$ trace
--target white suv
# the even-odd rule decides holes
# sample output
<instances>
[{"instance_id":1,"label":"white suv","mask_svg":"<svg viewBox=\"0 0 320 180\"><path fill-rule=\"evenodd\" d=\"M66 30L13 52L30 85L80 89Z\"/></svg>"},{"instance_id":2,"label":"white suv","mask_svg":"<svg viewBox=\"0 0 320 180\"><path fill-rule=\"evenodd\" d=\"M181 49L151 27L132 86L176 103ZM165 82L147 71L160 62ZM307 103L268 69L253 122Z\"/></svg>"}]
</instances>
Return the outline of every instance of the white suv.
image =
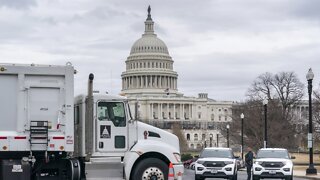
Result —
<instances>
[{"instance_id":1,"label":"white suv","mask_svg":"<svg viewBox=\"0 0 320 180\"><path fill-rule=\"evenodd\" d=\"M261 148L257 153L256 160L254 161L253 168L253 180L258 180L261 178L279 178L288 180L292 180L293 178L293 164L291 160L288 152L286 149L274 148Z\"/></svg>"},{"instance_id":2,"label":"white suv","mask_svg":"<svg viewBox=\"0 0 320 180\"><path fill-rule=\"evenodd\" d=\"M201 153L199 159L196 161L195 166L195 180L202 180L206 178L223 178L228 179L237 180L237 162L234 156L233 151L229 148L205 148Z\"/></svg>"}]
</instances>

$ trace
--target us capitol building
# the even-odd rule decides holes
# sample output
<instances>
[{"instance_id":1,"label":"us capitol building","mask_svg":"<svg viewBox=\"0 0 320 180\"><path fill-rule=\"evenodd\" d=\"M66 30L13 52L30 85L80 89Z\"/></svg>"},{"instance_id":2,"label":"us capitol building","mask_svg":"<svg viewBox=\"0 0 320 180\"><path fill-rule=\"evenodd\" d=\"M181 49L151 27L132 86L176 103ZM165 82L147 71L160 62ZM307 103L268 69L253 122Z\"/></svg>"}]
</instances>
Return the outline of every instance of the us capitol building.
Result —
<instances>
[{"instance_id":1,"label":"us capitol building","mask_svg":"<svg viewBox=\"0 0 320 180\"><path fill-rule=\"evenodd\" d=\"M199 93L197 97L187 97L178 91L178 74L174 69L174 62L164 41L158 38L154 30L154 22L151 17L151 9L149 5L147 18L145 22L145 30L141 38L134 43L131 49L130 54L125 62L126 64L126 70L121 74L122 82L122 94L128 98L131 108L134 109L134 105L138 100L139 104L138 116L140 120L163 129L172 129L171 125L175 122L180 122L182 129L182 133L187 143L188 149L198 149L204 146L226 146L226 138L221 135L219 129L224 128L226 124L232 120L232 108L233 102L229 101L216 101L209 98L207 93Z\"/></svg>"}]
</instances>

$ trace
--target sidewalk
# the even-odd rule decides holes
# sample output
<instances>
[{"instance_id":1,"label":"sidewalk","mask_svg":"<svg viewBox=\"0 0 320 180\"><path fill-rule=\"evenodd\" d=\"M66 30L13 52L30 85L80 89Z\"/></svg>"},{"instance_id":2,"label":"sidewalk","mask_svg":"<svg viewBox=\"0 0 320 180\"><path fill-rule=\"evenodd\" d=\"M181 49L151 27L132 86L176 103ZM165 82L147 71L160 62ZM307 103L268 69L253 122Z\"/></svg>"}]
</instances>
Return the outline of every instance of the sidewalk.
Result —
<instances>
[{"instance_id":1,"label":"sidewalk","mask_svg":"<svg viewBox=\"0 0 320 180\"><path fill-rule=\"evenodd\" d=\"M318 171L318 174L316 175L306 175L306 169L308 168L307 164L305 165L294 165L294 168L293 173L294 177L301 177L311 179L320 179L320 170L319 172L320 168L319 170L320 167L319 166L315 166L315 167Z\"/></svg>"},{"instance_id":2,"label":"sidewalk","mask_svg":"<svg viewBox=\"0 0 320 180\"><path fill-rule=\"evenodd\" d=\"M320 179L320 175L319 171L317 175L306 175L306 170L302 170L298 169L300 170L294 170L293 173L294 177L299 177L311 179Z\"/></svg>"}]
</instances>

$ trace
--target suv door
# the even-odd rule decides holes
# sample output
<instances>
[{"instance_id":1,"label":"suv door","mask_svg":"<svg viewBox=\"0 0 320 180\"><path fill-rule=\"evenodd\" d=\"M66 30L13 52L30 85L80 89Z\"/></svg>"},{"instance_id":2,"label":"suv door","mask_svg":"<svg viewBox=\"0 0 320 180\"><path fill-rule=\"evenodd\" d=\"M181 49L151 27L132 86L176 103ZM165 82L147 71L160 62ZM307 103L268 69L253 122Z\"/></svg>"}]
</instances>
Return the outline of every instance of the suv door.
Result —
<instances>
[{"instance_id":1,"label":"suv door","mask_svg":"<svg viewBox=\"0 0 320 180\"><path fill-rule=\"evenodd\" d=\"M128 146L127 139L128 131L126 117L125 109L125 105L123 102L115 101L97 101L96 115L97 115L96 122L97 126L96 127L96 136L97 142L96 144L98 152L106 153L110 152L114 153L121 152L125 152Z\"/></svg>"}]
</instances>

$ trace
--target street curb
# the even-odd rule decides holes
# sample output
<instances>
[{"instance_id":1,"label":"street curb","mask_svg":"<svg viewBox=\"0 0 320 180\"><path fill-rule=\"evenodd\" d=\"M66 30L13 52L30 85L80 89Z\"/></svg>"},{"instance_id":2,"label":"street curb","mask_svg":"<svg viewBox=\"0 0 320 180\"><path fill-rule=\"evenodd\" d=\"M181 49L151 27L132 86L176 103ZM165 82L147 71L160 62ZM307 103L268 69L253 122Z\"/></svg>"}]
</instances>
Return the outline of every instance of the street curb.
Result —
<instances>
[{"instance_id":1,"label":"street curb","mask_svg":"<svg viewBox=\"0 0 320 180\"><path fill-rule=\"evenodd\" d=\"M298 175L294 175L294 177L302 178L309 179L320 179L320 177L314 177L306 176Z\"/></svg>"}]
</instances>

